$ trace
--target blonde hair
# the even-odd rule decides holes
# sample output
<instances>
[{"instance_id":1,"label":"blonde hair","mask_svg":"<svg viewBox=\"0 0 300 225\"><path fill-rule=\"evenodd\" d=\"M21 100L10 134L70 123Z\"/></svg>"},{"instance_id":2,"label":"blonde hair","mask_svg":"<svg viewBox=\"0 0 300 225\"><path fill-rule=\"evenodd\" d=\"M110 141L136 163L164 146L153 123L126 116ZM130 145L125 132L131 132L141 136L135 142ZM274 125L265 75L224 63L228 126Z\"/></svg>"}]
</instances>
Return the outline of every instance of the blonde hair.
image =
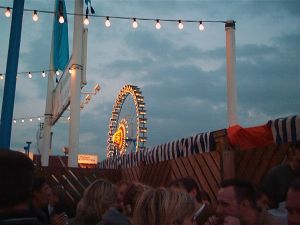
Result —
<instances>
[{"instance_id":1,"label":"blonde hair","mask_svg":"<svg viewBox=\"0 0 300 225\"><path fill-rule=\"evenodd\" d=\"M169 189L163 188L156 189L151 189L143 193L143 194L139 200L134 211L133 220L133 225L166 225L174 223L179 225L183 223L184 219L192 215L194 211L194 204L190 196L186 193L180 192L176 192Z\"/></svg>"},{"instance_id":2,"label":"blonde hair","mask_svg":"<svg viewBox=\"0 0 300 225\"><path fill-rule=\"evenodd\" d=\"M103 179L100 179L95 181L85 190L82 198L77 205L75 221L81 224L96 224L102 219L102 215L115 203L117 196L117 191L116 186L108 181Z\"/></svg>"}]
</instances>

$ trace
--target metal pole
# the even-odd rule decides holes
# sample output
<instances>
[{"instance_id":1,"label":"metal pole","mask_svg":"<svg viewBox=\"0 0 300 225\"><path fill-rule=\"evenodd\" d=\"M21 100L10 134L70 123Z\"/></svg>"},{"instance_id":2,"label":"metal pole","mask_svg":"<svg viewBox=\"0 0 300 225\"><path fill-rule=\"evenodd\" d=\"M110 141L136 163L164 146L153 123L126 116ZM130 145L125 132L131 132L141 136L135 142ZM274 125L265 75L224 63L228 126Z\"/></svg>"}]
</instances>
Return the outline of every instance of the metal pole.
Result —
<instances>
[{"instance_id":1,"label":"metal pole","mask_svg":"<svg viewBox=\"0 0 300 225\"><path fill-rule=\"evenodd\" d=\"M228 120L229 126L233 126L233 125L237 124L236 104L237 92L235 75L236 77L236 63L235 42L235 21L231 20L227 20L225 24L226 38L226 48L227 76L227 102Z\"/></svg>"},{"instance_id":2,"label":"metal pole","mask_svg":"<svg viewBox=\"0 0 300 225\"><path fill-rule=\"evenodd\" d=\"M42 141L41 156L41 165L44 166L48 166L49 160L49 155L51 155L52 148L51 147L51 141L52 137L51 133L52 127L52 106L53 98L54 82L55 74L54 70L53 57L53 51L54 29L52 32L51 50L50 55L50 61L49 65L50 71L48 75L47 94L45 111L44 118L43 137ZM53 23L55 23L55 15L53 18ZM54 9L56 4L54 0Z\"/></svg>"},{"instance_id":3,"label":"metal pole","mask_svg":"<svg viewBox=\"0 0 300 225\"><path fill-rule=\"evenodd\" d=\"M80 95L81 85L82 67L73 68L71 75L70 87L70 115L69 138L69 144L68 167L78 167L78 158L77 160L79 141L79 136L80 114ZM75 0L75 15L74 22L73 45L73 51L72 64L82 65L82 54L83 32L83 19L80 15L83 11L83 0Z\"/></svg>"},{"instance_id":4,"label":"metal pole","mask_svg":"<svg viewBox=\"0 0 300 225\"><path fill-rule=\"evenodd\" d=\"M24 0L14 0L13 5L13 11L12 16L10 36L8 53L7 60L6 72L4 90L2 106L0 128L0 149L10 149L11 135L12 123L14 106L16 83L16 79L18 67L19 54L20 48L21 37L22 25L23 12L24 8Z\"/></svg>"}]
</instances>

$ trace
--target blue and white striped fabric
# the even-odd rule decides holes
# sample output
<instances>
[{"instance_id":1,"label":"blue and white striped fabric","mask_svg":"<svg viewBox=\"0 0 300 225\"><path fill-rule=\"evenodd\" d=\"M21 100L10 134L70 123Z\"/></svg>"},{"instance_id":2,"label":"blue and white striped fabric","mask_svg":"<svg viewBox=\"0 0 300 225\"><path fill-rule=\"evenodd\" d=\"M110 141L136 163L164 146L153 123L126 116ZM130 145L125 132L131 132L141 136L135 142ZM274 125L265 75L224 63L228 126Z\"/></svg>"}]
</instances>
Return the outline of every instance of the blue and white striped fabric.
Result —
<instances>
[{"instance_id":1,"label":"blue and white striped fabric","mask_svg":"<svg viewBox=\"0 0 300 225\"><path fill-rule=\"evenodd\" d=\"M147 148L143 151L135 152L126 154L118 158L110 158L105 160L100 163L100 168L113 169L117 169L120 165L122 169L123 168L128 168L138 166L143 162L147 164L152 164L174 159L181 157L185 157L214 150L214 139L210 132L205 133L200 133L194 136L189 137L180 139L163 144L151 148Z\"/></svg>"},{"instance_id":2,"label":"blue and white striped fabric","mask_svg":"<svg viewBox=\"0 0 300 225\"><path fill-rule=\"evenodd\" d=\"M214 150L214 139L210 132L205 133L201 133L191 137L185 138L180 139L163 144L151 148L147 148L145 151L146 156L144 158L146 164L151 164L165 161L175 159L181 157L185 157L200 153L208 152Z\"/></svg>"},{"instance_id":3,"label":"blue and white striped fabric","mask_svg":"<svg viewBox=\"0 0 300 225\"><path fill-rule=\"evenodd\" d=\"M295 142L300 139L300 115L294 115L284 118L280 118L273 120L268 121L268 126L270 126L272 131L273 138L276 144L278 144L278 145L290 142Z\"/></svg>"}]
</instances>

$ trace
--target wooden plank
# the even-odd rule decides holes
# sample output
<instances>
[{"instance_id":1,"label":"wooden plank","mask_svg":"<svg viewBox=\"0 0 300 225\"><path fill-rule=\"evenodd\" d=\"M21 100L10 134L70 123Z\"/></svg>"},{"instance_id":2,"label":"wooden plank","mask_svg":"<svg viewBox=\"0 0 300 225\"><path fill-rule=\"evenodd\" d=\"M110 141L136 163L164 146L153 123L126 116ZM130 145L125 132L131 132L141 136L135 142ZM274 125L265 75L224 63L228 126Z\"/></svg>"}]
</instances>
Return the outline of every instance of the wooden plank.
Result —
<instances>
[{"instance_id":1,"label":"wooden plank","mask_svg":"<svg viewBox=\"0 0 300 225\"><path fill-rule=\"evenodd\" d=\"M208 164L211 171L217 181L218 184L220 184L221 180L221 170L219 165L219 168L217 165L215 161L215 159L214 161L211 153L204 153L203 156L205 159L207 163ZM218 164L220 165L220 163ZM219 153L218 154L219 156Z\"/></svg>"},{"instance_id":2,"label":"wooden plank","mask_svg":"<svg viewBox=\"0 0 300 225\"><path fill-rule=\"evenodd\" d=\"M215 195L211 189L209 185L205 175L203 171L202 172L202 167L201 162L199 158L200 156L201 158L200 154L198 155L196 155L196 157L191 158L190 161L192 164L195 171L196 176L199 183L203 188L209 195L210 196L212 201L215 202L216 202Z\"/></svg>"},{"instance_id":3,"label":"wooden plank","mask_svg":"<svg viewBox=\"0 0 300 225\"><path fill-rule=\"evenodd\" d=\"M219 189L219 185L216 178L214 176L212 172L209 167L209 166L205 160L204 155L201 155L201 157L199 159L201 163L202 167L202 171L207 175L206 178L208 182L208 184L213 193L215 198L216 198L216 193Z\"/></svg>"},{"instance_id":4,"label":"wooden plank","mask_svg":"<svg viewBox=\"0 0 300 225\"><path fill-rule=\"evenodd\" d=\"M170 162L171 170L172 175L173 173L173 179L171 180L175 180L181 177L182 177L181 173L179 169L175 160L171 160Z\"/></svg>"},{"instance_id":5,"label":"wooden plank","mask_svg":"<svg viewBox=\"0 0 300 225\"><path fill-rule=\"evenodd\" d=\"M256 149L256 150L249 161L249 165L245 165L245 168L243 168L243 172L244 171L241 175L240 179L251 181L251 183L253 183L252 176L253 178L254 174L258 169L261 159L264 154L264 153L263 149Z\"/></svg>"}]
</instances>

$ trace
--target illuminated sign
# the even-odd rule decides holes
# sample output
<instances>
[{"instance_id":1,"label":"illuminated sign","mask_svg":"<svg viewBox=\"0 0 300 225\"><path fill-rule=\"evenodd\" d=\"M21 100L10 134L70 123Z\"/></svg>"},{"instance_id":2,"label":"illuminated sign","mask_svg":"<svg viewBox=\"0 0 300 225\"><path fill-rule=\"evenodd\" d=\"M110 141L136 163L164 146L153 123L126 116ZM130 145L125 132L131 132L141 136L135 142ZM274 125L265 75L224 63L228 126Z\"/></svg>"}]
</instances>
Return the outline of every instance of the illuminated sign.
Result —
<instances>
[{"instance_id":1,"label":"illuminated sign","mask_svg":"<svg viewBox=\"0 0 300 225\"><path fill-rule=\"evenodd\" d=\"M125 153L126 143L126 135L127 121L124 119L122 119L120 123L117 131L113 134L112 139L113 142L116 147L117 147L121 154Z\"/></svg>"},{"instance_id":2,"label":"illuminated sign","mask_svg":"<svg viewBox=\"0 0 300 225\"><path fill-rule=\"evenodd\" d=\"M78 154L78 163L81 164L97 164L98 162L98 155L88 154Z\"/></svg>"}]
</instances>

